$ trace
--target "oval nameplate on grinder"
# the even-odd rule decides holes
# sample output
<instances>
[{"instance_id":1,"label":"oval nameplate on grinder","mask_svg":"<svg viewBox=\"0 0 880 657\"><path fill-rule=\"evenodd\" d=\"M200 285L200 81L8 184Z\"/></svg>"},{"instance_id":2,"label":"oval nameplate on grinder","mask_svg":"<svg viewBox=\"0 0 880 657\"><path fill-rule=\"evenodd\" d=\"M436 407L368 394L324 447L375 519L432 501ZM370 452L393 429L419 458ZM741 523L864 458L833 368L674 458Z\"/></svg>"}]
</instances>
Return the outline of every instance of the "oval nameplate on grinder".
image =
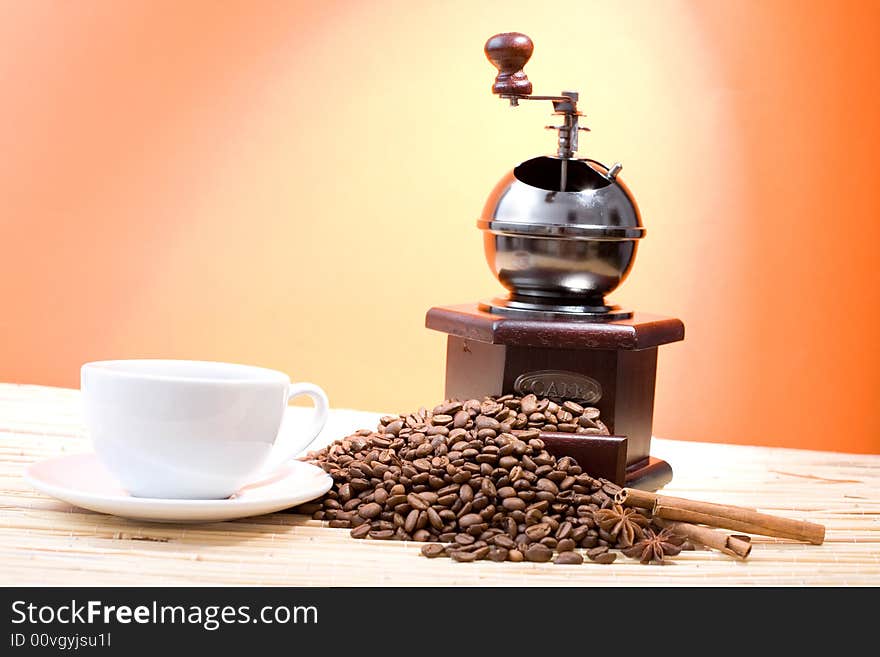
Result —
<instances>
[{"instance_id":1,"label":"oval nameplate on grinder","mask_svg":"<svg viewBox=\"0 0 880 657\"><path fill-rule=\"evenodd\" d=\"M557 370L541 370L522 374L514 381L514 389L517 393L525 395L531 393L541 397L568 399L593 404L602 399L602 388L599 382L585 375L573 372Z\"/></svg>"}]
</instances>

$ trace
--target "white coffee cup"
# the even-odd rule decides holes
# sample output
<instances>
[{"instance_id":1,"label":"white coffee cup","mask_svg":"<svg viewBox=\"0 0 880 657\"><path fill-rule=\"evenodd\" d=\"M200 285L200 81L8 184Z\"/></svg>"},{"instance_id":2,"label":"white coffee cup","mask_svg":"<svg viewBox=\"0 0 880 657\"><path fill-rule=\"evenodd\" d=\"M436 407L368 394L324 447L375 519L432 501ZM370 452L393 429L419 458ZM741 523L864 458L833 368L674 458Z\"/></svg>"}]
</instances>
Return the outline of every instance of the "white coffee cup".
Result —
<instances>
[{"instance_id":1,"label":"white coffee cup","mask_svg":"<svg viewBox=\"0 0 880 657\"><path fill-rule=\"evenodd\" d=\"M328 400L322 389L312 383L292 383L285 373L253 366L226 363L177 360L118 360L87 363L81 367L81 383L85 421L98 457L132 496L140 497L194 499L223 499L235 493L240 487L296 455L314 441L328 419ZM291 445L275 444L289 399L304 394L314 399L315 413L310 428Z\"/></svg>"}]
</instances>

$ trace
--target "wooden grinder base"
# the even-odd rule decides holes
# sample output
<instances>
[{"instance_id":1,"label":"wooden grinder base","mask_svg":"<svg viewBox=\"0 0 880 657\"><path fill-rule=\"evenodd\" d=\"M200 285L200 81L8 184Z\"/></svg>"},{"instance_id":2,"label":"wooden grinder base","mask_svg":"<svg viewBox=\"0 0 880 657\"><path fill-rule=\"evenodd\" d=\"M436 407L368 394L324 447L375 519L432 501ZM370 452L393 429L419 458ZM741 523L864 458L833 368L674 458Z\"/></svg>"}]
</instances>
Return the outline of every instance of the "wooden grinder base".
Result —
<instances>
[{"instance_id":1,"label":"wooden grinder base","mask_svg":"<svg viewBox=\"0 0 880 657\"><path fill-rule=\"evenodd\" d=\"M445 397L462 399L510 393L581 399L600 410L602 420L615 435L609 437L577 434L546 433L541 436L552 454L573 456L587 472L623 484L654 490L672 479L672 468L665 462L650 456L657 355L658 346L684 339L684 325L679 319L637 313L630 319L607 322L532 319L484 312L474 304L433 307L427 313L425 326L448 334Z\"/></svg>"}]
</instances>

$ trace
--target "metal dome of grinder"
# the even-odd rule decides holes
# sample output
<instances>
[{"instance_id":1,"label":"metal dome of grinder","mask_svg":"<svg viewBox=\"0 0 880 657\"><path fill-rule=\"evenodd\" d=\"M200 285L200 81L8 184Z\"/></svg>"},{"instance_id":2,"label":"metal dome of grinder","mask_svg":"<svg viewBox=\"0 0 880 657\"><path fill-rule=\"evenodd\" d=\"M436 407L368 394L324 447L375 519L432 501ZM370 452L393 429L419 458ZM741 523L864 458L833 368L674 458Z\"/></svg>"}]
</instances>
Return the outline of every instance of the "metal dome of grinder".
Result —
<instances>
[{"instance_id":1,"label":"metal dome of grinder","mask_svg":"<svg viewBox=\"0 0 880 657\"><path fill-rule=\"evenodd\" d=\"M533 53L533 43L525 34L511 32L494 35L485 44L485 54L497 71L491 91L515 107L528 100L551 102L556 117L557 153L531 158L513 167L496 185L487 200L477 224L483 235L485 257L491 271L510 294L486 301L430 308L425 326L448 334L445 395L448 400L543 392L548 396L598 408L613 436L573 436L548 428L540 437L555 456L572 456L586 471L624 485L655 489L672 480L670 465L650 455L658 346L684 339L684 326L680 320L631 311L606 302L605 296L617 288L631 271L639 242L645 233L637 203L619 177L621 164L606 166L596 160L577 156L580 117L577 91L564 91L557 95L535 95L523 68Z\"/></svg>"}]
</instances>

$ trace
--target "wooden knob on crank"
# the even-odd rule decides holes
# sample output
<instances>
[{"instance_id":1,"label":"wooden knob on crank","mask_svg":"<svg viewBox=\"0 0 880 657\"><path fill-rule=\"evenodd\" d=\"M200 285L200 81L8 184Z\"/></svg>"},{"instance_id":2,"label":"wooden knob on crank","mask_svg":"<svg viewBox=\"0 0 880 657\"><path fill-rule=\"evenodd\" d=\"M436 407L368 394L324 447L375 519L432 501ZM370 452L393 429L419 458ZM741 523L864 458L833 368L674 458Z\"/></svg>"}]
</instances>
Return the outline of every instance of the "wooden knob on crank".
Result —
<instances>
[{"instance_id":1,"label":"wooden knob on crank","mask_svg":"<svg viewBox=\"0 0 880 657\"><path fill-rule=\"evenodd\" d=\"M524 34L512 32L493 35L485 44L484 51L488 59L499 70L492 88L493 94L506 95L527 95L532 93L532 85L522 69L531 57L534 46L530 38Z\"/></svg>"}]
</instances>

